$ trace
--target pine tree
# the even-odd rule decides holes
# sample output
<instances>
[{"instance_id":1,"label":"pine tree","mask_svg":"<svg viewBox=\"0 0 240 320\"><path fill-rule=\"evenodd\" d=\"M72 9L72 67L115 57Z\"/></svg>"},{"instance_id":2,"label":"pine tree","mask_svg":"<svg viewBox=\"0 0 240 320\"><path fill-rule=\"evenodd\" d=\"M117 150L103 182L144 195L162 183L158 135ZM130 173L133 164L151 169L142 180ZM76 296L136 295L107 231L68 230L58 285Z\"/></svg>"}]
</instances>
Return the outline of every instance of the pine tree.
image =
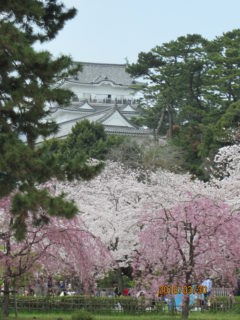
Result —
<instances>
[{"instance_id":1,"label":"pine tree","mask_svg":"<svg viewBox=\"0 0 240 320\"><path fill-rule=\"evenodd\" d=\"M45 120L50 112L51 103L56 103L60 106L67 104L70 100L73 94L69 91L59 88L59 84L67 77L74 74L81 69L80 65L74 64L68 56L61 56L55 59L46 51L37 52L33 47L36 42L44 42L53 39L64 26L65 22L75 16L76 12L74 8L68 9L60 2L56 0L29 0L15 1L3 0L0 4L0 132L0 197L11 195L12 199L11 212L13 216L13 226L16 238L20 240L25 237L27 230L26 220L30 214L35 224L47 223L50 216L63 216L69 218L73 217L77 212L75 204L64 199L64 195L54 196L41 186L54 177L63 179L68 176L75 177L71 173L71 166L58 166L54 154L47 152L43 146L36 147L36 141L39 136L47 137L57 131L58 127L54 122ZM86 165L84 177L89 178ZM89 171L91 178L93 170ZM78 171L75 165L74 172ZM78 166L82 168L82 162Z\"/></svg>"}]
</instances>

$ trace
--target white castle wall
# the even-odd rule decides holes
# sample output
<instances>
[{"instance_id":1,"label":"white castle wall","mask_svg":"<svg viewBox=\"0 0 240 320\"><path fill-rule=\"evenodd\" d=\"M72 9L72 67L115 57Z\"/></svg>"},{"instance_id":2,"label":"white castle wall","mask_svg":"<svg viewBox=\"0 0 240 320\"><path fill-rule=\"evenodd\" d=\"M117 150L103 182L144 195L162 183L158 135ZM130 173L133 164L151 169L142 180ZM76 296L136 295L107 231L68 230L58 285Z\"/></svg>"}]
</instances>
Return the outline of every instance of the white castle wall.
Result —
<instances>
[{"instance_id":1,"label":"white castle wall","mask_svg":"<svg viewBox=\"0 0 240 320\"><path fill-rule=\"evenodd\" d=\"M114 99L124 100L122 99L130 100L134 99L134 95L132 90L126 87L115 86L106 82L107 83L102 83L99 85L88 85L78 84L68 82L64 84L64 87L73 91L80 100L86 99L97 100L107 99L116 100Z\"/></svg>"}]
</instances>

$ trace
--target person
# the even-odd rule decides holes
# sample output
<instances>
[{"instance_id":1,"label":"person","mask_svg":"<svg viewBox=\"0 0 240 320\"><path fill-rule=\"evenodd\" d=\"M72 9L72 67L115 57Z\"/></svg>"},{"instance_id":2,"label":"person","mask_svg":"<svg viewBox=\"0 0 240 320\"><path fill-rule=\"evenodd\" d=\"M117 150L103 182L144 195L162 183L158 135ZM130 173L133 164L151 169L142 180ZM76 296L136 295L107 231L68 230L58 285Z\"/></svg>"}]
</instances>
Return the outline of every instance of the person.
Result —
<instances>
[{"instance_id":1,"label":"person","mask_svg":"<svg viewBox=\"0 0 240 320\"><path fill-rule=\"evenodd\" d=\"M115 283L114 288L114 293L116 297L119 296L121 296L121 292L120 292L118 287Z\"/></svg>"},{"instance_id":2,"label":"person","mask_svg":"<svg viewBox=\"0 0 240 320\"><path fill-rule=\"evenodd\" d=\"M47 293L48 295L52 295L53 291L52 289L53 285L53 281L52 276L48 276L47 283L47 289L48 287Z\"/></svg>"},{"instance_id":3,"label":"person","mask_svg":"<svg viewBox=\"0 0 240 320\"><path fill-rule=\"evenodd\" d=\"M128 288L124 288L123 291L123 296L128 296L129 295L129 291Z\"/></svg>"},{"instance_id":4,"label":"person","mask_svg":"<svg viewBox=\"0 0 240 320\"><path fill-rule=\"evenodd\" d=\"M211 293L212 285L212 279L211 281L210 277L206 277L208 278L202 282L202 286L205 287L206 287L206 292L204 294L204 299L206 303Z\"/></svg>"},{"instance_id":5,"label":"person","mask_svg":"<svg viewBox=\"0 0 240 320\"><path fill-rule=\"evenodd\" d=\"M65 291L65 285L64 281L61 280L60 283L60 291L63 292Z\"/></svg>"},{"instance_id":6,"label":"person","mask_svg":"<svg viewBox=\"0 0 240 320\"><path fill-rule=\"evenodd\" d=\"M204 305L204 295L201 293L195 293L194 298L195 302L195 306L196 306L195 310L201 310L201 309Z\"/></svg>"}]
</instances>

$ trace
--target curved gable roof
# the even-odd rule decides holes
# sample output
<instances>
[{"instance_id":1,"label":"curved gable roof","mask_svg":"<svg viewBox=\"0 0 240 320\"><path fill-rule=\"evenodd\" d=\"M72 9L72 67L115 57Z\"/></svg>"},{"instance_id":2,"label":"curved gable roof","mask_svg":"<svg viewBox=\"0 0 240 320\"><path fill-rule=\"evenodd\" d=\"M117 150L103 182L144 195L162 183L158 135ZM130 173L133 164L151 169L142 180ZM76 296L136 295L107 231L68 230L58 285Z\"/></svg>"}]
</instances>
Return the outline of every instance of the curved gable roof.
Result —
<instances>
[{"instance_id":1,"label":"curved gable roof","mask_svg":"<svg viewBox=\"0 0 240 320\"><path fill-rule=\"evenodd\" d=\"M78 73L77 78L73 79L76 81L83 84L88 84L99 83L102 81L109 81L115 83L113 84L128 86L132 84L133 80L129 74L125 71L126 65L124 64L115 64L97 63L79 62L82 66L82 71Z\"/></svg>"},{"instance_id":2,"label":"curved gable roof","mask_svg":"<svg viewBox=\"0 0 240 320\"><path fill-rule=\"evenodd\" d=\"M101 124L105 126L111 126L128 127L135 128L129 121L126 117L124 117L115 107L111 112L111 113L106 115L103 119L100 119Z\"/></svg>"}]
</instances>

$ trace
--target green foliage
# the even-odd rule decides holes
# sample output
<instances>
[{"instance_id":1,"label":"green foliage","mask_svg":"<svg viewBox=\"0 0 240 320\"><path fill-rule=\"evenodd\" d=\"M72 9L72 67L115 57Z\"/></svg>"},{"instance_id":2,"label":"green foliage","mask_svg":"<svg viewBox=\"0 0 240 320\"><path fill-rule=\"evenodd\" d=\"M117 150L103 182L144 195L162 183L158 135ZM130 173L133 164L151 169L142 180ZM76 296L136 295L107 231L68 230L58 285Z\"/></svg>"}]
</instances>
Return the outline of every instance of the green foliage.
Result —
<instances>
[{"instance_id":1,"label":"green foliage","mask_svg":"<svg viewBox=\"0 0 240 320\"><path fill-rule=\"evenodd\" d=\"M208 179L208 174L202 166L202 161L200 153L204 154L208 153L208 149L211 145L206 145L204 150L204 145L202 140L202 130L201 126L196 123L193 125L188 125L181 127L178 134L174 137L173 142L176 146L180 147L184 152L182 153L185 164L184 166L186 170L190 171L193 175L205 181L209 180Z\"/></svg>"},{"instance_id":2,"label":"green foliage","mask_svg":"<svg viewBox=\"0 0 240 320\"><path fill-rule=\"evenodd\" d=\"M39 137L47 137L57 131L58 127L55 122L46 119L50 112L49 107L50 103L57 103L61 106L69 103L73 93L67 90L61 89L58 84L67 77L75 74L81 70L81 65L73 63L70 57L62 55L55 59L46 51L36 52L33 44L37 41L43 42L53 39L64 26L65 22L74 17L77 11L73 8L68 10L61 2L49 0L25 0L21 1L1 1L0 6L1 15L0 20L0 143L0 197L12 195L12 205L13 223L16 239L21 240L25 237L27 230L26 219L32 214L34 224L47 223L52 215L70 218L78 211L73 203L66 201L62 195L55 198L46 190L40 190L40 186L54 177L61 179L79 177L88 179L95 175L99 169L93 166L87 167L85 158L81 163L82 155L78 155L61 166L53 153L48 152L44 146L34 146Z\"/></svg>"},{"instance_id":3,"label":"green foliage","mask_svg":"<svg viewBox=\"0 0 240 320\"><path fill-rule=\"evenodd\" d=\"M140 143L136 142L136 140L129 138L125 138L122 142L121 144L117 145L110 150L108 155L108 159L121 162L126 167L134 169L141 168L143 164L143 149Z\"/></svg>"},{"instance_id":4,"label":"green foliage","mask_svg":"<svg viewBox=\"0 0 240 320\"><path fill-rule=\"evenodd\" d=\"M217 123L215 127L215 141L222 145L230 145L236 143L237 143L237 139L236 134L237 130L239 130L240 118L240 100L229 105L225 112L220 118Z\"/></svg>"},{"instance_id":5,"label":"green foliage","mask_svg":"<svg viewBox=\"0 0 240 320\"><path fill-rule=\"evenodd\" d=\"M233 103L227 108L225 113L224 114L219 120L219 126L226 129L231 128L233 128L239 125L240 121L240 101L236 101L238 102Z\"/></svg>"},{"instance_id":6,"label":"green foliage","mask_svg":"<svg viewBox=\"0 0 240 320\"><path fill-rule=\"evenodd\" d=\"M83 152L90 158L103 159L104 155L106 151L105 143L107 139L107 136L102 125L97 123L91 123L87 120L83 120L75 125L72 129L71 134L67 137L65 141L64 146L66 150L65 152L67 155L74 156L76 153ZM64 147L63 150L64 152Z\"/></svg>"},{"instance_id":7,"label":"green foliage","mask_svg":"<svg viewBox=\"0 0 240 320\"><path fill-rule=\"evenodd\" d=\"M135 169L139 169L143 172L149 170L155 170L159 168L178 173L185 172L189 169L185 161L186 153L183 147L175 145L171 140L166 140L166 144L161 144L156 140L150 139L146 139L142 141L137 141L133 139L129 138L125 138L123 142L119 145L115 147L110 150L108 155L108 159L121 162L125 167ZM144 177L139 177L140 180Z\"/></svg>"},{"instance_id":8,"label":"green foliage","mask_svg":"<svg viewBox=\"0 0 240 320\"><path fill-rule=\"evenodd\" d=\"M157 129L157 133L161 133L162 125L166 122L170 132L172 132L172 128L176 117L181 118L183 112L185 119L190 105L195 106L194 112L190 112L195 118L199 117L197 110L204 110L204 104L200 101L199 90L204 72L203 68L204 50L207 41L199 35L188 35L185 37L180 37L175 41L168 42L154 48L148 53L139 53L138 63L128 66L127 71L134 76L144 76L150 81L151 85L145 88L144 92L147 105L151 106L144 114L146 124L150 123Z\"/></svg>"},{"instance_id":9,"label":"green foliage","mask_svg":"<svg viewBox=\"0 0 240 320\"><path fill-rule=\"evenodd\" d=\"M155 311L150 313L145 310L147 306L151 305L151 301L147 301L146 299L139 299L128 297L119 297L118 299L103 297L65 296L67 297L17 297L19 313L19 319L25 319L22 312L28 313L27 319L32 319L33 314L38 319L57 319L62 313L62 318L71 319L71 315L79 312L79 310L85 310L89 313L94 314L94 318L104 318L102 319L113 317L113 319L120 317L124 319L126 315L132 315L130 319L140 316L144 318L149 316L152 320L156 314L159 319L160 314L163 319L172 319L172 314L170 318L167 317L168 310L165 303L157 302ZM230 305L227 297L217 297L217 302L209 311L204 310L204 315L201 319L227 319L239 319L235 317L230 316L238 313L238 318L239 316L240 308L239 297L235 297L235 302L231 305ZM115 305L118 301L122 307L122 312L115 310ZM211 318L211 313L216 311L215 316ZM52 318L45 315L52 313ZM13 299L11 299L11 307L13 307ZM203 312L197 313L198 315L196 319L199 319L199 315ZM190 319L196 316L191 314Z\"/></svg>"},{"instance_id":10,"label":"green foliage","mask_svg":"<svg viewBox=\"0 0 240 320\"><path fill-rule=\"evenodd\" d=\"M120 143L121 140L107 135L102 124L96 123L91 123L87 120L83 120L75 125L72 129L71 134L66 138L62 144L61 148L61 152L65 158L65 162L69 158L73 158L77 155L81 158L87 157L88 158L92 158L100 160L106 159L106 155L110 148L116 144Z\"/></svg>"},{"instance_id":11,"label":"green foliage","mask_svg":"<svg viewBox=\"0 0 240 320\"><path fill-rule=\"evenodd\" d=\"M155 47L149 52L139 54L137 63L128 66L127 70L133 76L146 78L150 84L143 89L144 98L141 104L141 118L134 120L141 125L147 125L155 129L157 134L168 134L168 138L173 138L173 143L185 150L185 160L188 170L202 179L207 179L208 173L205 169L206 159L212 159L218 148L235 142L236 137L233 130L239 127L240 117L239 109L240 93L239 77L240 73L239 69L240 59L239 55L240 45L240 28L226 33L216 39L209 41L196 34L179 37L175 40ZM174 136L174 125L179 126L179 130Z\"/></svg>"},{"instance_id":12,"label":"green foliage","mask_svg":"<svg viewBox=\"0 0 240 320\"><path fill-rule=\"evenodd\" d=\"M54 308L46 308L47 300L51 300L51 297L46 298L38 297L33 298L25 297L18 297L19 309L18 320L32 320L35 315L37 320L46 320L71 319L72 314L76 309L76 313L81 307L87 310L87 304L92 309L91 313L94 314L94 319L103 319L116 320L118 317L124 320L143 319L156 320L160 318L165 320L180 319L181 314L169 315L167 305L159 301L156 305L156 311L152 312L146 312L146 301L143 299L139 299L127 297L123 297L116 300L112 298L104 298L96 297L83 299L85 297L80 297L66 296L62 301L62 305L55 304ZM213 305L209 310L204 310L201 312L191 312L189 318L193 320L207 319L218 320L239 320L240 306L239 299L240 297L236 296L233 306L229 305L227 297L217 297L217 304ZM114 311L114 303L118 300L123 307L123 312ZM10 315L7 319L15 319L15 315ZM86 304L77 304L77 301L85 301ZM39 304L40 301L45 301L45 303ZM59 297L55 297L55 300L59 300ZM23 302L25 306L23 309ZM95 312L93 308L95 305ZM13 302L11 298L11 303Z\"/></svg>"},{"instance_id":13,"label":"green foliage","mask_svg":"<svg viewBox=\"0 0 240 320\"><path fill-rule=\"evenodd\" d=\"M160 103L155 105L150 108L145 106L144 108L144 105L139 107L139 110L140 116L131 118L131 121L138 126L147 126L147 127L155 130L156 129L158 125L159 119L161 117L162 111L163 109L161 104ZM166 134L167 130L167 121L165 118L161 129L161 134ZM166 115L165 113L165 117L166 119Z\"/></svg>"},{"instance_id":14,"label":"green foliage","mask_svg":"<svg viewBox=\"0 0 240 320\"><path fill-rule=\"evenodd\" d=\"M175 145L169 140L165 145L159 145L157 142L150 147L147 148L144 153L143 165L145 169L150 170L155 170L159 168L173 172L177 173L186 172L187 169L184 158L185 158L185 152L183 148Z\"/></svg>"},{"instance_id":15,"label":"green foliage","mask_svg":"<svg viewBox=\"0 0 240 320\"><path fill-rule=\"evenodd\" d=\"M94 316L90 313L89 312L84 310L81 310L77 312L72 315L71 319L74 320L94 320Z\"/></svg>"},{"instance_id":16,"label":"green foliage","mask_svg":"<svg viewBox=\"0 0 240 320\"><path fill-rule=\"evenodd\" d=\"M113 136L109 136L105 133L104 128L100 123L91 123L87 120L84 120L79 122L73 127L71 132L67 138L61 140L53 139L48 140L43 143L43 148L48 156L55 159L56 167L62 169L60 170L66 174L62 178L66 175L68 179L79 178L90 179L100 172L104 165L103 160L107 159L107 155L111 148L118 146L122 142L122 138ZM92 159L94 163L91 162Z\"/></svg>"},{"instance_id":17,"label":"green foliage","mask_svg":"<svg viewBox=\"0 0 240 320\"><path fill-rule=\"evenodd\" d=\"M103 278L98 280L97 283L98 288L110 288L114 287L114 284L118 284L119 280L119 274L118 270L112 270L108 272L108 274ZM132 279L132 268L130 267L126 267L128 268L121 268L121 273L123 274L122 276L123 288L128 288L132 287L133 282Z\"/></svg>"},{"instance_id":18,"label":"green foliage","mask_svg":"<svg viewBox=\"0 0 240 320\"><path fill-rule=\"evenodd\" d=\"M146 303L145 299L139 299L139 300L134 297L125 297L121 296L117 298L109 297L83 296L67 296L61 297L57 296L43 297L30 297L19 296L17 299L18 308L19 312L32 312L34 309L35 314L39 312L44 312L45 315L48 312L67 312L74 315L79 313L80 309L85 312L96 315L105 314L119 314L119 311L117 307L118 302L122 307L122 313L127 314L136 314L145 313ZM14 304L13 298L11 296L10 303L10 307L13 308ZM2 302L2 298L0 296L0 302Z\"/></svg>"},{"instance_id":19,"label":"green foliage","mask_svg":"<svg viewBox=\"0 0 240 320\"><path fill-rule=\"evenodd\" d=\"M239 315L228 312L226 313L219 312L215 313L209 312L204 310L204 312L194 312L190 314L189 319L192 320L239 320ZM96 315L96 320L114 320L118 319L127 320L135 320L139 319L146 320L159 320L159 314L153 313L155 314L150 313L142 315L128 315L118 314ZM37 320L70 320L72 317L65 313L62 317L58 317L58 313L54 314L44 314L38 313L36 319ZM175 319L178 320L182 317L178 314L173 315L165 314L161 314L161 320L173 320ZM28 315L21 314L18 318L20 320L32 320L32 317L37 315L33 312ZM15 319L13 315L7 319Z\"/></svg>"}]
</instances>

